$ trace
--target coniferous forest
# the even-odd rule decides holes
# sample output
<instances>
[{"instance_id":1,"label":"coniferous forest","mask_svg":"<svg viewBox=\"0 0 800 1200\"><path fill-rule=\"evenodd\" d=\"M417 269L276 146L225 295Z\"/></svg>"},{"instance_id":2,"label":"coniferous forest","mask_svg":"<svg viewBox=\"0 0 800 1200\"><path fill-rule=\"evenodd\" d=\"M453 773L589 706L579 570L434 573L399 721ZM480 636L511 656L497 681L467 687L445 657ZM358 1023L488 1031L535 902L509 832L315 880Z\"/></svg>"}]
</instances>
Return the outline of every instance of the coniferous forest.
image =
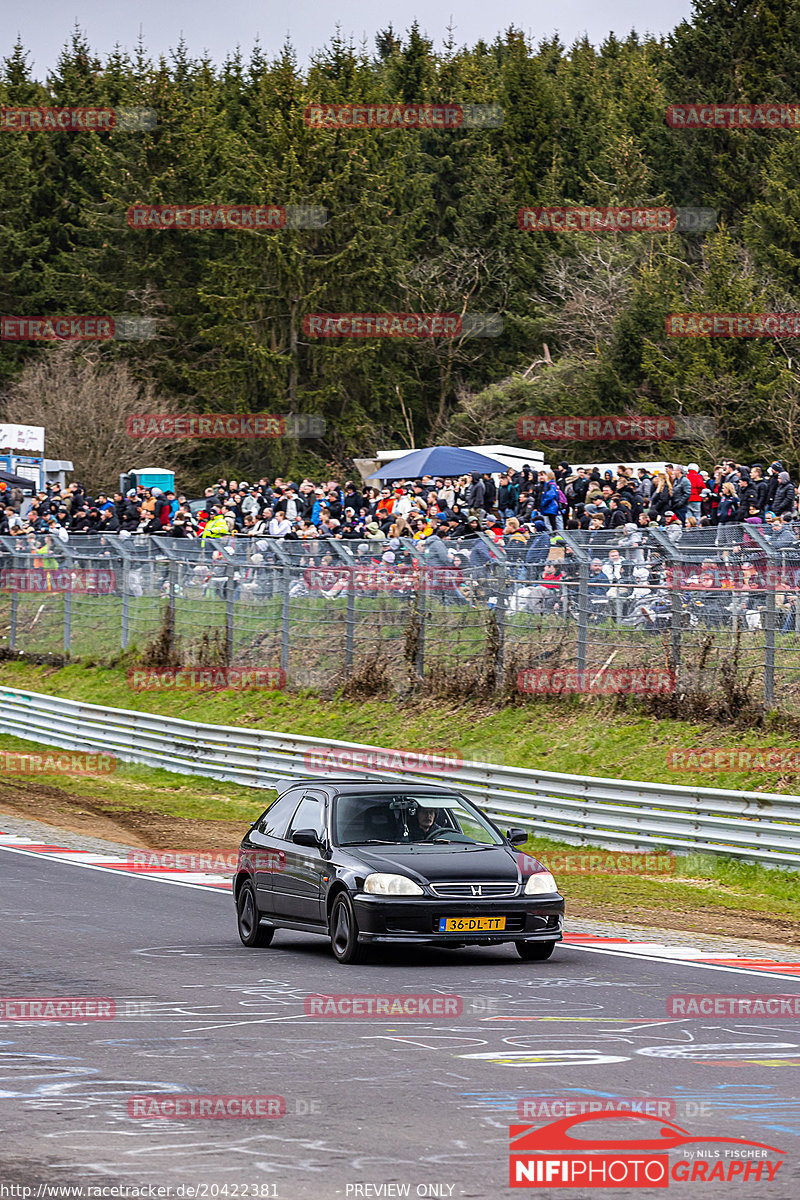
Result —
<instances>
[{"instance_id":1,"label":"coniferous forest","mask_svg":"<svg viewBox=\"0 0 800 1200\"><path fill-rule=\"evenodd\" d=\"M299 63L288 45L277 58L235 52L221 65L195 58L185 45L155 61L145 50L96 58L87 35L76 32L47 79L33 78L24 46L9 48L0 79L0 105L145 107L156 110L158 124L150 130L66 133L4 131L0 141L0 311L15 315L122 313L154 317L158 336L142 341L65 345L0 341L0 415L23 421L37 386L55 406L60 395L72 395L75 430L90 421L104 380L123 372L146 409L317 414L327 422L324 438L256 445L224 442L192 448L191 470L274 471L344 463L382 447L449 441L513 441L520 415L621 413L714 416L716 429L686 444L685 455L798 462L795 431L800 419L799 341L788 339L669 338L664 325L668 312L800 311L800 130L674 129L665 120L667 105L694 102L800 102L800 3L796 0L738 4L699 0L692 17L663 39L609 36L602 45L530 42L515 29L473 46L431 45L416 25L400 33L388 27L369 48L334 40L309 63ZM516 213L530 205L683 206L715 209L716 225L711 231L601 234L522 231ZM502 314L501 336L452 339L309 338L302 322L308 312L454 312ZM384 131L315 129L303 119L307 104L494 103L504 111L499 127ZM129 228L125 213L134 204L267 204L323 207L328 220L320 227L205 232ZM568 460L664 457L665 445L584 444L562 448ZM160 442L161 465L180 460L180 446ZM47 452L71 457L63 432ZM94 391L74 386L79 372L90 370Z\"/></svg>"}]
</instances>

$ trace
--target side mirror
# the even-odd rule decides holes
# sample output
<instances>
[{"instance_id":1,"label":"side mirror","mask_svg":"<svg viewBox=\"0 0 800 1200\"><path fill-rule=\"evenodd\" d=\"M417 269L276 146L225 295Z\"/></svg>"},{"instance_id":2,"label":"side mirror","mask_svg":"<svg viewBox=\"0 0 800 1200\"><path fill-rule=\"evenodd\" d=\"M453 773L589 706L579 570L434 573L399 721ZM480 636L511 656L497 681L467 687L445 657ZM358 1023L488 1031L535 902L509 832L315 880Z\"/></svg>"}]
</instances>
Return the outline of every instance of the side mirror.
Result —
<instances>
[{"instance_id":1,"label":"side mirror","mask_svg":"<svg viewBox=\"0 0 800 1200\"><path fill-rule=\"evenodd\" d=\"M321 845L321 840L316 832L311 829L298 829L292 835L292 842L299 845L307 846L318 849Z\"/></svg>"},{"instance_id":2,"label":"side mirror","mask_svg":"<svg viewBox=\"0 0 800 1200\"><path fill-rule=\"evenodd\" d=\"M528 840L529 832L523 828L513 827L506 830L506 836L511 845L516 846L523 845Z\"/></svg>"}]
</instances>

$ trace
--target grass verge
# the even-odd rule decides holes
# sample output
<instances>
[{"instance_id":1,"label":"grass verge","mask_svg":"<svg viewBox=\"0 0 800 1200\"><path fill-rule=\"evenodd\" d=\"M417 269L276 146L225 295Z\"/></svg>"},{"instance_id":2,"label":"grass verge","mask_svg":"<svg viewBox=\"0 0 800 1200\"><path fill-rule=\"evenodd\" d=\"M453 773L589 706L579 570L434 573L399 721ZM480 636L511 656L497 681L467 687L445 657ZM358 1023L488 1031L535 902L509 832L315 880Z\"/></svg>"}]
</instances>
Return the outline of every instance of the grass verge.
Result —
<instances>
[{"instance_id":1,"label":"grass verge","mask_svg":"<svg viewBox=\"0 0 800 1200\"><path fill-rule=\"evenodd\" d=\"M755 749L764 748L796 750L796 740L776 722L773 728L740 730L669 718L654 720L650 714L629 709L619 711L610 704L580 696L558 698L536 697L512 706L419 699L397 700L348 700L340 696L325 698L310 692L251 690L210 692L134 691L128 686L125 667L107 668L77 663L59 667L0 661L0 684L48 693L86 702L182 717L193 721L268 728L277 731L419 751L449 748L465 759L481 759L505 765L576 774L794 794L798 785L798 771L769 769L769 764L754 764L747 770L671 770L668 765L669 750L688 748Z\"/></svg>"}]
</instances>

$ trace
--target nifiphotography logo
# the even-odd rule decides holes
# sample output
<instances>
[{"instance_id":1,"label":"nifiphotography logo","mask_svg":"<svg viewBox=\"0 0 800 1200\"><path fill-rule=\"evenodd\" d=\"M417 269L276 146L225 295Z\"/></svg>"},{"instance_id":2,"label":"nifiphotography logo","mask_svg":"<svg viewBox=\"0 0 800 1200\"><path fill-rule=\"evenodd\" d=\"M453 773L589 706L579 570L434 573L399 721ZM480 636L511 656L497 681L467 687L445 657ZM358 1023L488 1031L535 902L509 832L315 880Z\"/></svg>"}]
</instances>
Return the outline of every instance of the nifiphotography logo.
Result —
<instances>
[{"instance_id":1,"label":"nifiphotography logo","mask_svg":"<svg viewBox=\"0 0 800 1200\"><path fill-rule=\"evenodd\" d=\"M606 1111L567 1117L538 1128L530 1125L510 1125L510 1186L549 1188L667 1188L671 1183L756 1182L770 1184L783 1164L784 1151L759 1142L721 1136L696 1136L672 1122L630 1111ZM616 1128L608 1138L601 1137L603 1129L597 1122L612 1122ZM628 1125L631 1136L621 1137L618 1131L621 1121ZM573 1132L576 1126L587 1126L579 1133Z\"/></svg>"}]
</instances>

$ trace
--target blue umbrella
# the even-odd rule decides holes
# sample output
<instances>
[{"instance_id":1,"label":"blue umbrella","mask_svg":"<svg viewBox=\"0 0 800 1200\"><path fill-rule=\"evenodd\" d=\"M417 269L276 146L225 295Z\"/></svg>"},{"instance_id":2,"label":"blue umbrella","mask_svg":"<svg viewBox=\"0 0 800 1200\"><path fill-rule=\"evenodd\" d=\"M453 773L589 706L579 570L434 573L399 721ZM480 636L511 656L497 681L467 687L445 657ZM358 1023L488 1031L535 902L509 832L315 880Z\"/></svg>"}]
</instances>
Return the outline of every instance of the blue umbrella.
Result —
<instances>
[{"instance_id":1,"label":"blue umbrella","mask_svg":"<svg viewBox=\"0 0 800 1200\"><path fill-rule=\"evenodd\" d=\"M476 472L480 474L489 473L505 473L507 469L506 464L471 450L449 446L437 446L413 451L385 465L368 477L368 479L412 479L421 478L426 475L437 476L455 476Z\"/></svg>"}]
</instances>

